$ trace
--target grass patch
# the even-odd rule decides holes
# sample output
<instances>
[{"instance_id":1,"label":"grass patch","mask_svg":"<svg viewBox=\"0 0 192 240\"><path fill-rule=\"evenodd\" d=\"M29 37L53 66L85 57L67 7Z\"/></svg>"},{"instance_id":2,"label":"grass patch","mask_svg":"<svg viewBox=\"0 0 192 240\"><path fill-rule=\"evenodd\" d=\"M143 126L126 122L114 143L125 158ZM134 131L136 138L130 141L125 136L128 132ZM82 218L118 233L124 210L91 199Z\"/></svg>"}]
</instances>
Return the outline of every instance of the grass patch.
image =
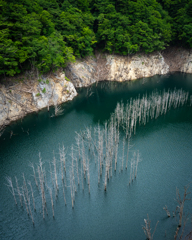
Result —
<instances>
[{"instance_id":1,"label":"grass patch","mask_svg":"<svg viewBox=\"0 0 192 240\"><path fill-rule=\"evenodd\" d=\"M68 79L65 75L65 79L68 81L70 81L70 79Z\"/></svg>"}]
</instances>

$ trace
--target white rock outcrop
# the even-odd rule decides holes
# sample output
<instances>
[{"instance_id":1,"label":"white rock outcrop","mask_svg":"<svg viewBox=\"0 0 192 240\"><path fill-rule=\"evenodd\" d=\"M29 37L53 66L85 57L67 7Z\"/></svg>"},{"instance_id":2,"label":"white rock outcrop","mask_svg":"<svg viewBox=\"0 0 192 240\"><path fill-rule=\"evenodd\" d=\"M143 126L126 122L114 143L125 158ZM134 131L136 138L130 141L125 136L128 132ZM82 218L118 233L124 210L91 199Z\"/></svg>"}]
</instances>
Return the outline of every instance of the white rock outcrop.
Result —
<instances>
[{"instance_id":1,"label":"white rock outcrop","mask_svg":"<svg viewBox=\"0 0 192 240\"><path fill-rule=\"evenodd\" d=\"M133 80L144 77L151 77L151 76L159 74L160 75L165 74L169 72L169 67L165 62L163 56L159 53L154 53L156 54L142 55L136 55L131 58L127 57L120 57L116 55L107 55L106 57L108 66L109 64L110 66L109 75L109 79L113 81L120 81L120 82L128 80Z\"/></svg>"},{"instance_id":2,"label":"white rock outcrop","mask_svg":"<svg viewBox=\"0 0 192 240\"><path fill-rule=\"evenodd\" d=\"M77 94L76 90L72 82L65 80L65 74L61 73L55 77L42 78L40 82L36 80L34 81L27 81L21 82L12 86L6 87L2 85L0 88L0 126L9 124L12 121L19 119L23 117L27 114L33 112L41 110L39 109L48 108L54 105L58 105L64 102L72 100Z\"/></svg>"},{"instance_id":3,"label":"white rock outcrop","mask_svg":"<svg viewBox=\"0 0 192 240\"><path fill-rule=\"evenodd\" d=\"M165 74L169 72L169 67L166 63L161 53L157 52L150 54L137 54L131 57L108 54L102 54L100 53L96 54L96 58L92 57L87 58L83 60L78 60L74 63L68 65L66 69L66 74L68 78L70 78L74 85L77 87L87 86L97 81L107 80L116 81L123 82L121 81L134 80L140 78L146 77L150 77L158 74L160 75Z\"/></svg>"},{"instance_id":4,"label":"white rock outcrop","mask_svg":"<svg viewBox=\"0 0 192 240\"><path fill-rule=\"evenodd\" d=\"M190 73L192 73L192 53L189 53L189 54L185 61L184 61L182 66L181 67L181 72Z\"/></svg>"}]
</instances>

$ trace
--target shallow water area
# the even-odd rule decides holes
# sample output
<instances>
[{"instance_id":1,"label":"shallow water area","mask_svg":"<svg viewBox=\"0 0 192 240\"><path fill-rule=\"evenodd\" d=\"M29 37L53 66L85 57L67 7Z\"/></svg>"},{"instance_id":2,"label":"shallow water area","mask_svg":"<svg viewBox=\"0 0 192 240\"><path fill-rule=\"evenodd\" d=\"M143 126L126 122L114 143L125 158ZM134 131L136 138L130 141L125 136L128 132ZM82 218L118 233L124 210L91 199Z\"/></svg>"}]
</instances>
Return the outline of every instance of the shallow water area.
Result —
<instances>
[{"instance_id":1,"label":"shallow water area","mask_svg":"<svg viewBox=\"0 0 192 240\"><path fill-rule=\"evenodd\" d=\"M77 133L84 131L86 127L97 127L104 128L104 123L109 120L116 107L118 102L128 103L132 99L141 98L146 95L150 96L155 90L159 93L181 89L192 96L192 75L176 73L169 75L142 79L131 82L102 82L87 88L79 89L79 95L71 102L63 104L64 115L51 118L52 112L42 111L37 114L32 114L8 127L0 140L0 233L1 239L138 239L146 239L142 227L148 214L151 221L152 233L158 220L159 222L153 239L173 239L178 222L172 213L178 204L176 200L176 186L183 197L184 187L189 184L189 192L192 188L192 150L191 146L192 138L192 107L189 100L183 107L169 109L167 113L160 116L156 119L151 119L144 125L137 126L136 135L132 134L130 143L132 147L129 154L128 170L125 170L127 139L125 145L125 157L123 171L121 170L124 132L120 127L120 139L118 155L117 172L113 171L107 183L107 192L104 191L104 183L105 179L103 166L103 173L98 186L98 167L95 158L85 145L85 150L89 158L90 184L90 195L87 179L80 180L80 186L77 185L77 175L75 178L77 190L75 197L74 207L72 210L70 181L71 161L71 145L77 150L75 138ZM33 210L32 197L30 206L35 223L33 227L30 215L28 216L24 205L20 206L19 198L16 194L17 206L15 204L14 199L7 186L6 175L11 177L15 188L15 175L21 187L23 183L23 172L27 181L31 181L34 193L36 211ZM48 216L45 211L45 220L43 216L41 190L36 187L30 162L34 164L36 170L39 163L39 151L41 155L46 175L45 193ZM59 156L59 145L64 144L66 151L66 165L67 171L65 194L67 206L65 205L62 187L62 180ZM137 177L129 186L130 174L130 164L133 153L138 150L141 156L141 160L138 165ZM58 197L55 199L55 189L52 185L49 162L53 160L53 150L56 162L59 190ZM192 206L191 201L186 201L184 208L185 217L189 214L185 229L185 234L191 229L191 222ZM53 220L51 201L47 186L52 188L55 218ZM171 218L167 217L166 212L162 209L166 204L171 214ZM78 159L79 176L81 173L81 165Z\"/></svg>"}]
</instances>

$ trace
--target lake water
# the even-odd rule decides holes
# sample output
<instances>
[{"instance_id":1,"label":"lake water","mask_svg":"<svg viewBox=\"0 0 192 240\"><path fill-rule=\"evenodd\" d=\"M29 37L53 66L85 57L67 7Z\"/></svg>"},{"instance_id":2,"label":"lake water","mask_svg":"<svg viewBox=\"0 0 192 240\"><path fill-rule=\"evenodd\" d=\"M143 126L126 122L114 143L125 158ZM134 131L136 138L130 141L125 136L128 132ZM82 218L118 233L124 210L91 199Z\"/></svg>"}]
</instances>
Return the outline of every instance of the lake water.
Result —
<instances>
[{"instance_id":1,"label":"lake water","mask_svg":"<svg viewBox=\"0 0 192 240\"><path fill-rule=\"evenodd\" d=\"M0 239L97 239L101 240L112 239L146 239L142 227L148 214L151 221L152 233L158 220L159 221L153 239L173 239L178 223L178 218L172 217L172 213L178 204L176 200L176 186L183 197L184 187L189 184L189 192L192 188L192 146L192 107L188 101L183 107L172 109L164 115L150 121L145 125L138 126L136 133L131 139L131 145L130 158L134 151L139 150L142 160L138 166L137 178L129 185L130 170L125 168L121 172L121 159L117 166L117 171L113 171L108 183L106 193L104 189L104 174L98 186L98 168L93 156L89 155L90 181L90 195L87 180L80 181L75 198L74 208L72 209L70 184L71 154L71 146L75 144L76 133L84 131L86 127L95 127L99 124L102 129L114 111L118 102L128 102L130 98L135 99L144 95L150 95L155 89L159 92L182 89L192 95L192 74L176 74L160 76L128 82L119 83L115 82L103 82L89 88L79 90L79 94L73 101L63 104L64 115L51 118L52 112L42 111L37 114L32 114L8 127L0 140ZM15 204L14 199L7 186L6 176L10 176L16 189L15 176L17 177L19 186L23 185L23 172L27 181L31 180L35 199L36 211L33 210L32 197L30 205L35 224L33 227L30 214L28 217L25 206L20 207L19 196L16 194L17 206ZM35 185L32 169L29 164L33 162L36 170L39 163L39 151L41 155L46 174L45 194L48 216L45 212L45 219L43 219L41 193ZM62 189L61 171L59 159L59 145L65 144L66 152L67 180L65 192L67 206L65 204ZM57 170L59 193L56 200L48 163L53 160L53 150L57 163ZM188 213L188 220L185 227L185 234L191 229L191 223L192 206L191 201L185 201L183 222ZM55 217L53 220L50 195L46 186L50 187L53 191L54 213ZM118 158L122 159L122 146L123 132L121 128ZM168 218L163 208L166 204L171 214L171 218ZM81 165L79 161L79 171Z\"/></svg>"}]
</instances>

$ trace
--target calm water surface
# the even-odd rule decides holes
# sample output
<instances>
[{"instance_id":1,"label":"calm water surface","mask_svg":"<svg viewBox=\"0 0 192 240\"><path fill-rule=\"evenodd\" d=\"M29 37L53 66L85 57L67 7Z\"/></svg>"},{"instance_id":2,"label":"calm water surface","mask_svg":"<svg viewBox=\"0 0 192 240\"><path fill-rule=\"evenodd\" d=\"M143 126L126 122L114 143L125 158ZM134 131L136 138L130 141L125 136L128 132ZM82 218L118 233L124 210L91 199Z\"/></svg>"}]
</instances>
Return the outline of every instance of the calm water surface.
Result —
<instances>
[{"instance_id":1,"label":"calm water surface","mask_svg":"<svg viewBox=\"0 0 192 240\"><path fill-rule=\"evenodd\" d=\"M71 206L70 188L66 188L66 207L63 199L61 179L58 161L58 180L60 188L58 199L54 201L55 219L53 219L49 194L46 191L48 215L43 221L42 212L41 197L32 177L32 170L29 166L30 161L37 165L39 161L39 151L47 174L47 186L52 186L49 170L49 162L53 157L53 150L58 160L59 144L64 144L69 154L71 145L75 143L75 132L79 132L89 126L103 125L115 109L117 102L122 101L126 103L130 98L135 98L144 94L150 94L155 88L159 91L178 89L182 89L192 94L192 75L174 74L175 75L157 76L132 82L118 83L112 83L104 82L87 89L81 89L78 96L71 102L63 104L64 114L56 118L50 118L51 113L44 111L37 114L33 114L7 128L4 134L0 139L0 239L96 239L145 239L142 227L148 214L151 221L152 232L158 220L159 222L153 239L172 239L176 230L177 222L175 218L167 218L163 208L166 204L170 212L174 211L177 205L176 199L176 186L183 195L184 186L190 184L189 190L192 190L192 149L191 145L192 139L192 108L187 104L183 107L171 111L155 120L152 120L144 126L139 126L136 133L131 142L133 151L139 149L143 161L139 163L137 179L129 186L129 171L124 169L121 173L119 163L117 173L113 172L113 177L109 179L107 192L104 192L103 179L98 187L97 167L93 159L90 160L90 169L91 177L90 181L91 191L90 196L86 182L84 193L80 183L75 199L74 210ZM31 180L34 191L37 211L33 213L35 226L32 225L31 219L27 214L25 208L20 208L19 199L17 195L18 206L15 205L14 200L6 184L5 176L17 177L20 187L22 183L22 173L24 173L27 180ZM189 214L189 219L186 225L186 232L191 229L191 223L192 205L190 201L185 201L185 215ZM67 160L67 167L69 168L71 159L68 155ZM10 138L11 130L14 135ZM121 158L121 150L118 157Z\"/></svg>"}]
</instances>

